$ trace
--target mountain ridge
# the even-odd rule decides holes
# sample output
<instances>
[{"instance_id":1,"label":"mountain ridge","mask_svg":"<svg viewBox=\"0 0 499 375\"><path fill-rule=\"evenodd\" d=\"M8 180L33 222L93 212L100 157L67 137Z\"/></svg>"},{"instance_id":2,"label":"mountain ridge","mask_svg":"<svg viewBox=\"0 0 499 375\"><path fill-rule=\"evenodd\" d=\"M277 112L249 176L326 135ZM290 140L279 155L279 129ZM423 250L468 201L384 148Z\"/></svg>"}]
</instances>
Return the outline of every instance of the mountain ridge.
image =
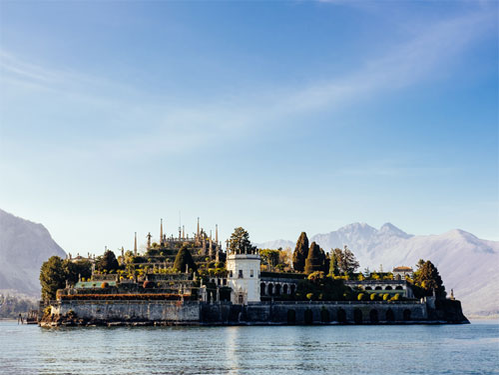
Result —
<instances>
[{"instance_id":1,"label":"mountain ridge","mask_svg":"<svg viewBox=\"0 0 499 375\"><path fill-rule=\"evenodd\" d=\"M448 292L453 289L456 296L462 301L465 312L474 315L480 315L499 314L499 299L494 290L499 290L499 281L495 281L499 257L499 242L481 239L470 233L461 229L453 229L441 234L419 235L408 234L391 223L386 223L377 229L365 223L352 223L330 232L317 234L310 237L310 242L314 241L327 251L337 247L342 248L346 245L353 251L361 265L361 269L368 267L372 270L380 270L381 264L384 271L390 270L394 267L403 265L414 267L419 259L431 260L438 268ZM261 247L268 247L272 242L267 242L257 245ZM295 249L292 241L281 240L282 243L292 243L291 249Z\"/></svg>"},{"instance_id":2,"label":"mountain ridge","mask_svg":"<svg viewBox=\"0 0 499 375\"><path fill-rule=\"evenodd\" d=\"M32 296L39 296L40 292L40 286L38 278L41 264L54 254L64 258L66 254L62 248L54 241L49 232L42 224L33 222L19 217L0 209L0 289L7 290L14 290L18 292Z\"/></svg>"}]
</instances>

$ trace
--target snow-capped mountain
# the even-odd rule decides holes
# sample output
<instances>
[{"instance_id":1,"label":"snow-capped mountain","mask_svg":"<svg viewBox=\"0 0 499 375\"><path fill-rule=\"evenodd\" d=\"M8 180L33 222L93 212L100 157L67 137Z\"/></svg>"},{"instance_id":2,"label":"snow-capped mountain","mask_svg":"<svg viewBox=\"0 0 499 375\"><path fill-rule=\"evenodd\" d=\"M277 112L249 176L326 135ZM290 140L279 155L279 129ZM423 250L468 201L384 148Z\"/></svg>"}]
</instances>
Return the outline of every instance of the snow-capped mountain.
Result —
<instances>
[{"instance_id":1,"label":"snow-capped mountain","mask_svg":"<svg viewBox=\"0 0 499 375\"><path fill-rule=\"evenodd\" d=\"M492 314L499 314L499 280L496 276L499 265L499 242L480 239L470 233L457 229L438 235L415 236L406 233L392 224L388 223L383 225L379 230L364 223L355 223L326 234L318 234L310 237L310 241L316 241L324 250L328 251L333 248L347 246L353 251L360 263L363 270L366 266L371 270L380 270L381 264L384 271L388 271L397 266L414 266L419 259L431 260L438 268L448 292L453 289L456 297L461 300L465 313L485 315ZM271 248L272 242L266 242L258 246Z\"/></svg>"},{"instance_id":2,"label":"snow-capped mountain","mask_svg":"<svg viewBox=\"0 0 499 375\"><path fill-rule=\"evenodd\" d=\"M57 255L64 258L66 254L63 250L51 237L48 231L44 226L15 216L0 209L0 289L5 289L33 296L40 296L40 285L39 280L40 268L43 262L53 255Z\"/></svg>"}]
</instances>

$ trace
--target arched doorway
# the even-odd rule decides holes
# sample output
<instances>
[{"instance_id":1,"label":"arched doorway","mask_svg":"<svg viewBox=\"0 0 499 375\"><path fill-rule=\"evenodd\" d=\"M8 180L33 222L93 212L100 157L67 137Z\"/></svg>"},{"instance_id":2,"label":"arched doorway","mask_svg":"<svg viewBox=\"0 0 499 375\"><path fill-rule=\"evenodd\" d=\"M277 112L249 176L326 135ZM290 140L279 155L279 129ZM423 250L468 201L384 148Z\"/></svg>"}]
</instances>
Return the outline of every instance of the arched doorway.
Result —
<instances>
[{"instance_id":1,"label":"arched doorway","mask_svg":"<svg viewBox=\"0 0 499 375\"><path fill-rule=\"evenodd\" d=\"M386 321L389 322L394 322L395 318L393 310L390 307L386 312Z\"/></svg>"},{"instance_id":2,"label":"arched doorway","mask_svg":"<svg viewBox=\"0 0 499 375\"><path fill-rule=\"evenodd\" d=\"M288 286L286 283L283 287L283 294L288 294Z\"/></svg>"},{"instance_id":3,"label":"arched doorway","mask_svg":"<svg viewBox=\"0 0 499 375\"><path fill-rule=\"evenodd\" d=\"M280 295L281 293L281 286L280 284L276 284L275 289L275 293L276 295Z\"/></svg>"},{"instance_id":4,"label":"arched doorway","mask_svg":"<svg viewBox=\"0 0 499 375\"><path fill-rule=\"evenodd\" d=\"M330 314L328 310L323 306L321 310L321 322L325 323L329 323L331 321L330 316Z\"/></svg>"},{"instance_id":5,"label":"arched doorway","mask_svg":"<svg viewBox=\"0 0 499 375\"><path fill-rule=\"evenodd\" d=\"M359 308L355 308L354 311L354 320L355 324L362 324L363 320L363 316L362 312Z\"/></svg>"},{"instance_id":6,"label":"arched doorway","mask_svg":"<svg viewBox=\"0 0 499 375\"><path fill-rule=\"evenodd\" d=\"M290 287L291 291L291 294L294 294L295 292L295 287L296 289L295 285L291 285L291 289Z\"/></svg>"},{"instance_id":7,"label":"arched doorway","mask_svg":"<svg viewBox=\"0 0 499 375\"><path fill-rule=\"evenodd\" d=\"M406 308L403 312L403 317L404 321L410 321L411 319L411 310L407 309Z\"/></svg>"},{"instance_id":8,"label":"arched doorway","mask_svg":"<svg viewBox=\"0 0 499 375\"><path fill-rule=\"evenodd\" d=\"M265 296L266 295L265 290L266 288L265 283L262 282L260 286L261 290L261 296Z\"/></svg>"},{"instance_id":9,"label":"arched doorway","mask_svg":"<svg viewBox=\"0 0 499 375\"><path fill-rule=\"evenodd\" d=\"M307 308L304 313L304 323L307 324L312 324L313 322L313 311L311 309Z\"/></svg>"},{"instance_id":10,"label":"arched doorway","mask_svg":"<svg viewBox=\"0 0 499 375\"><path fill-rule=\"evenodd\" d=\"M338 311L337 320L339 323L346 323L346 311L343 309L341 307Z\"/></svg>"},{"instance_id":11,"label":"arched doorway","mask_svg":"<svg viewBox=\"0 0 499 375\"><path fill-rule=\"evenodd\" d=\"M394 289L390 286L388 286L384 288L386 289L384 290L390 290Z\"/></svg>"},{"instance_id":12,"label":"arched doorway","mask_svg":"<svg viewBox=\"0 0 499 375\"><path fill-rule=\"evenodd\" d=\"M268 287L268 295L271 296L275 293L273 293L274 291L273 287L274 288L273 284L269 284Z\"/></svg>"}]
</instances>

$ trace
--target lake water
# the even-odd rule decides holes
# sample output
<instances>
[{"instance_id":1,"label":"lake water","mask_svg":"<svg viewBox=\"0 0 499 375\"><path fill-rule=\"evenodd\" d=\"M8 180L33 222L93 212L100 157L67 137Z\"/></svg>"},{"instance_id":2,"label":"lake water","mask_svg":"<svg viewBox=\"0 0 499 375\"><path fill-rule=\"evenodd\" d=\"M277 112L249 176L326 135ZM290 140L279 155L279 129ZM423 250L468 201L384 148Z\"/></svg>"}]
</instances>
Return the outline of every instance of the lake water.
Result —
<instances>
[{"instance_id":1,"label":"lake water","mask_svg":"<svg viewBox=\"0 0 499 375\"><path fill-rule=\"evenodd\" d=\"M162 327L70 328L48 329L2 321L0 325L0 374L168 374L351 374L499 374L499 324L495 322L483 322L466 325L360 326L287 326L265 327Z\"/></svg>"}]
</instances>

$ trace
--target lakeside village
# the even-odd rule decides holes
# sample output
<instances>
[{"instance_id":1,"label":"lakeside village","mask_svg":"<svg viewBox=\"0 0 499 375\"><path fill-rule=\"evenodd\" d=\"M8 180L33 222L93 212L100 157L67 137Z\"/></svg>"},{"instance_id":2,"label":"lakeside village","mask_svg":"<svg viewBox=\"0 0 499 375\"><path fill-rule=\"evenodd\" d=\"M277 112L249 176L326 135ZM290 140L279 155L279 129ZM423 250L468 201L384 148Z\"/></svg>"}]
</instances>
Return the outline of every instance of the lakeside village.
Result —
<instances>
[{"instance_id":1,"label":"lakeside village","mask_svg":"<svg viewBox=\"0 0 499 375\"><path fill-rule=\"evenodd\" d=\"M119 256L108 250L101 256L69 256L64 260L54 255L41 266L40 280L43 294L38 317L40 326L79 325L152 325L309 324L364 324L469 323L462 312L460 303L452 295L448 298L437 268L429 261L419 260L415 270L409 267L395 267L392 272L357 272L359 264L350 249L333 249L328 254L314 242L309 243L306 233L301 233L294 250L258 249L251 244L248 232L240 227L235 229L223 248L218 236L218 227L208 235L200 226L198 217L196 233L189 237L181 226L177 235L165 235L161 219L158 241L152 242L152 235L148 233L146 251L138 252L136 233L133 250L126 251L122 248Z\"/></svg>"}]
</instances>

